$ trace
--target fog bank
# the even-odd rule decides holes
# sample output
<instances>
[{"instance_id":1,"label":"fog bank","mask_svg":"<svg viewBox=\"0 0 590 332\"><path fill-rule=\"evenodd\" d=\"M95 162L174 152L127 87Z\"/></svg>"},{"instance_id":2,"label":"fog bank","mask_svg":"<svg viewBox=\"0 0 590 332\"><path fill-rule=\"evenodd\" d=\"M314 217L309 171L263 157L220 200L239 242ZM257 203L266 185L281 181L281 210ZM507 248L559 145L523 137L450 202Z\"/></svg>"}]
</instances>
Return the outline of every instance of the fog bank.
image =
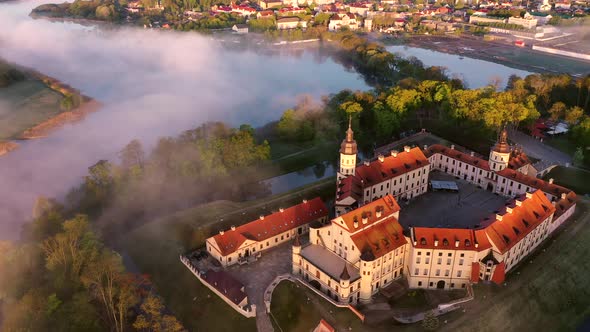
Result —
<instances>
[{"instance_id":1,"label":"fog bank","mask_svg":"<svg viewBox=\"0 0 590 332\"><path fill-rule=\"evenodd\" d=\"M100 159L115 159L116 153L131 140L137 138L149 146L158 137L168 135L172 136L206 121L219 120L235 125L246 123L260 125L278 118L284 109L293 105L298 94L307 93L318 96L346 88L359 89L368 88L358 74L345 71L341 66L310 51L298 56L269 56L247 51L240 52L223 49L218 42L194 33L181 33L130 28L111 29L104 31L75 24L32 19L28 17L29 10L43 2L35 1L23 3L0 4L0 58L36 69L78 89L84 94L96 99L104 105L100 111L92 114L84 121L58 130L48 138L24 142L18 150L0 158L0 239L15 239L23 221L30 217L33 201L39 195L61 197L86 174L86 168Z\"/></svg>"}]
</instances>

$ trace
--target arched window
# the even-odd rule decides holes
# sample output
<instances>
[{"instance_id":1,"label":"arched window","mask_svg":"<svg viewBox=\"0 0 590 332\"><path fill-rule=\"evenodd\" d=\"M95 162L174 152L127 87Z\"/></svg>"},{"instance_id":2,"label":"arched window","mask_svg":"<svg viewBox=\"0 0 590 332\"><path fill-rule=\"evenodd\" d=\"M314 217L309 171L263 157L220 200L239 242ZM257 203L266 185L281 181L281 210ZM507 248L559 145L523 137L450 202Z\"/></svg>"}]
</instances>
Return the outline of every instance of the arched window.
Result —
<instances>
[{"instance_id":1,"label":"arched window","mask_svg":"<svg viewBox=\"0 0 590 332\"><path fill-rule=\"evenodd\" d=\"M422 245L426 245L426 239L425 238L421 238L420 240L420 244Z\"/></svg>"},{"instance_id":2,"label":"arched window","mask_svg":"<svg viewBox=\"0 0 590 332\"><path fill-rule=\"evenodd\" d=\"M443 240L443 244L444 246L448 246L449 244L448 240L445 238Z\"/></svg>"}]
</instances>

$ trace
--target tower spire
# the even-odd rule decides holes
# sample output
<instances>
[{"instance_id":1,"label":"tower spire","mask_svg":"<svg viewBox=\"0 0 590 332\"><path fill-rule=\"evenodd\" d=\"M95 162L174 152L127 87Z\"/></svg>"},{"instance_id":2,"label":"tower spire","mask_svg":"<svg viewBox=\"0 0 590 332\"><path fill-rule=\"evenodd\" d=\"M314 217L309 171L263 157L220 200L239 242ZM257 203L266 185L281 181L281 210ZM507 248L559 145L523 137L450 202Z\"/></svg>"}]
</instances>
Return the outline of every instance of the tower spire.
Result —
<instances>
[{"instance_id":1,"label":"tower spire","mask_svg":"<svg viewBox=\"0 0 590 332\"><path fill-rule=\"evenodd\" d=\"M349 124L348 129L346 133L346 142L353 142L354 140L353 135L353 131L351 127L352 117L353 116L349 115Z\"/></svg>"}]
</instances>

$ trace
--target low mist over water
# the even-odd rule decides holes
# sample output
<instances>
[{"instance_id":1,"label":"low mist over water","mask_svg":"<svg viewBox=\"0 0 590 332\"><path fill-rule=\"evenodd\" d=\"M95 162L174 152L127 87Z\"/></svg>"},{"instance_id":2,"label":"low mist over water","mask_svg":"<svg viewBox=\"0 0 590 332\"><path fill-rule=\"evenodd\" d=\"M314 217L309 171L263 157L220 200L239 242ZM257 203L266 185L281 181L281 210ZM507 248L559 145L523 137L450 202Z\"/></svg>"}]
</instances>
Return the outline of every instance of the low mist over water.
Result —
<instances>
[{"instance_id":1,"label":"low mist over water","mask_svg":"<svg viewBox=\"0 0 590 332\"><path fill-rule=\"evenodd\" d=\"M317 97L346 88L363 90L368 88L357 73L347 71L340 65L312 49L292 55L281 52L275 55L261 54L251 51L231 51L223 48L218 41L192 33L183 33L126 28L101 30L70 23L35 20L28 17L30 10L43 2L35 1L0 4L0 58L36 69L43 73L61 80L103 103L103 108L80 123L58 130L48 138L22 143L19 149L0 158L0 239L17 238L22 222L30 218L33 202L38 195L61 197L86 174L87 167L101 159L116 159L116 153L132 139L139 138L149 147L158 137L168 135L172 136L209 120L219 120L235 125L249 123L256 126L277 119L286 108L293 106L298 95L309 94Z\"/></svg>"}]
</instances>

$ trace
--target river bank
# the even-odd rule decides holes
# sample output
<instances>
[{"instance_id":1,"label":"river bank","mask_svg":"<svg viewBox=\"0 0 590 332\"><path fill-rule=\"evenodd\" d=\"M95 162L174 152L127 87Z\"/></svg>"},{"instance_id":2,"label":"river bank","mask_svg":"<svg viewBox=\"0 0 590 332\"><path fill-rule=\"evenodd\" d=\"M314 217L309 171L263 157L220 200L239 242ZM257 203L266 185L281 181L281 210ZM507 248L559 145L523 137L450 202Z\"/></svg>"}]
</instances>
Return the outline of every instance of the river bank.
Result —
<instances>
[{"instance_id":1,"label":"river bank","mask_svg":"<svg viewBox=\"0 0 590 332\"><path fill-rule=\"evenodd\" d=\"M88 114L98 110L100 104L89 97L81 94L75 89L52 77L43 74L35 70L17 65L11 64L10 66L22 74L23 78L0 89L0 101L4 106L0 113L2 121L0 125L0 156L15 150L19 146L18 141L46 137L53 131L69 123L74 123L82 120Z\"/></svg>"},{"instance_id":2,"label":"river bank","mask_svg":"<svg viewBox=\"0 0 590 332\"><path fill-rule=\"evenodd\" d=\"M482 60L505 65L512 68L541 73L549 73L554 74L567 73L571 75L582 75L590 73L590 63L560 56L555 56L540 52L527 48L519 48L503 42L495 41L484 41L475 37L455 36L409 35L405 40L393 44L395 44L427 49L445 53L458 55Z\"/></svg>"}]
</instances>

